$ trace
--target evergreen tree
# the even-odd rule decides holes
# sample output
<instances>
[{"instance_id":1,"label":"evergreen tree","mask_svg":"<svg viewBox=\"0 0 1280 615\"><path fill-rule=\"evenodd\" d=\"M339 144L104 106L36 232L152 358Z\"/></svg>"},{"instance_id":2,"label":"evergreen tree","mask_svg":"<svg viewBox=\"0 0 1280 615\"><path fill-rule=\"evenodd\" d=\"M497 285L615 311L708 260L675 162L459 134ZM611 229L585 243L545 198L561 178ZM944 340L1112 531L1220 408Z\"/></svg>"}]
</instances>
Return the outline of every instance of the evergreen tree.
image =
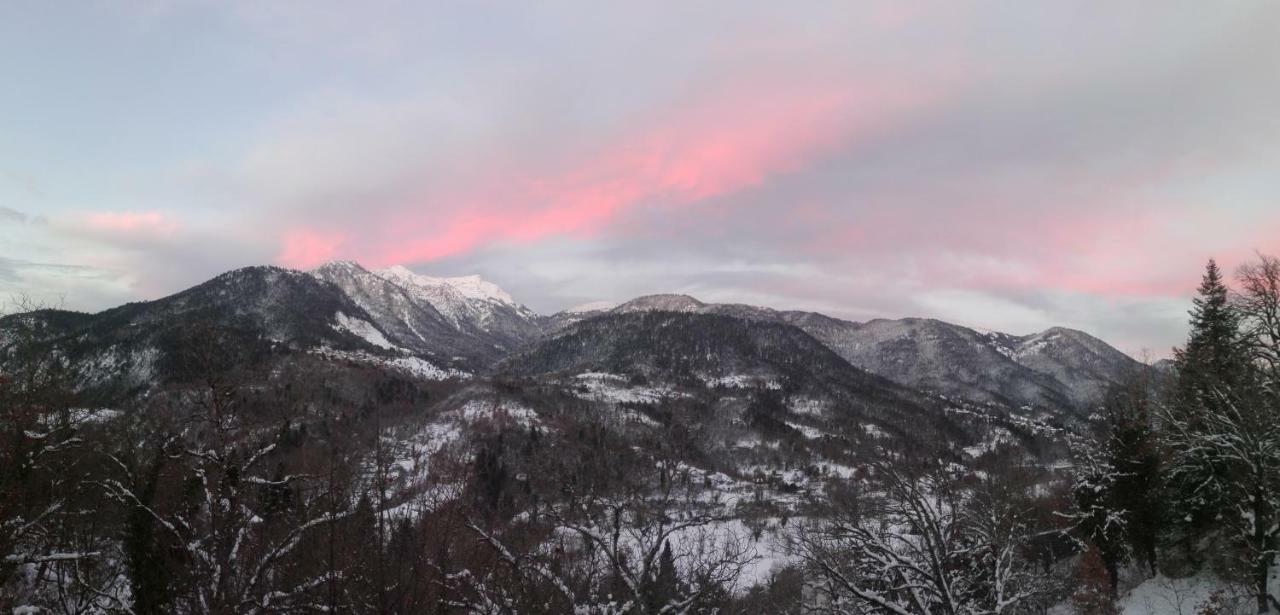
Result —
<instances>
[{"instance_id":1,"label":"evergreen tree","mask_svg":"<svg viewBox=\"0 0 1280 615\"><path fill-rule=\"evenodd\" d=\"M1161 480L1160 453L1157 438L1153 429L1151 406L1151 387L1146 377L1134 380L1113 393L1107 405L1108 437L1106 443L1106 453L1115 472L1111 497L1113 507L1124 516L1124 538L1135 558L1143 562L1155 574L1158 536L1161 526L1162 506L1160 502Z\"/></svg>"},{"instance_id":2,"label":"evergreen tree","mask_svg":"<svg viewBox=\"0 0 1280 615\"><path fill-rule=\"evenodd\" d=\"M1174 350L1178 376L1175 404L1185 417L1192 419L1206 407L1216 404L1220 390L1238 383L1246 363L1240 332L1240 316L1230 303L1229 293L1220 270L1212 258L1208 263L1190 313L1190 334L1185 348Z\"/></svg>"},{"instance_id":3,"label":"evergreen tree","mask_svg":"<svg viewBox=\"0 0 1280 615\"><path fill-rule=\"evenodd\" d=\"M1142 561L1154 574L1156 565L1157 539L1161 525L1161 480L1160 451L1151 416L1151 384L1145 372L1140 372L1110 391L1100 413L1093 416L1094 439L1074 445L1075 475L1072 487L1074 535L1094 552L1107 575L1108 585L1114 593L1118 584L1120 566L1132 560Z\"/></svg>"},{"instance_id":4,"label":"evergreen tree","mask_svg":"<svg viewBox=\"0 0 1280 615\"><path fill-rule=\"evenodd\" d=\"M1097 566L1105 576L1108 597L1114 600L1121 565L1129 560L1128 517L1117 508L1117 488L1118 473L1106 451L1090 448L1075 452L1075 475L1071 493L1074 511L1070 514L1074 522L1073 533L1092 556L1097 558Z\"/></svg>"},{"instance_id":5,"label":"evergreen tree","mask_svg":"<svg viewBox=\"0 0 1280 615\"><path fill-rule=\"evenodd\" d=\"M1211 259L1208 263L1190 313L1190 333L1185 348L1175 351L1177 378L1168 420L1190 435L1206 430L1206 417L1219 414L1224 410L1222 403L1246 377L1248 364L1240 335L1240 316L1231 304L1228 290L1216 262ZM1187 564L1194 568L1200 563L1195 544L1211 529L1227 503L1222 492L1214 487L1222 481L1192 482L1194 474L1174 472L1166 485L1168 537Z\"/></svg>"},{"instance_id":6,"label":"evergreen tree","mask_svg":"<svg viewBox=\"0 0 1280 615\"><path fill-rule=\"evenodd\" d=\"M158 532L155 518L142 507L133 507L128 509L122 544L133 603L132 612L141 615L155 615L171 612L172 594L172 583L175 572L166 554L166 547ZM145 469L145 477L139 491L140 500L149 505L155 497L164 455L159 453Z\"/></svg>"},{"instance_id":7,"label":"evergreen tree","mask_svg":"<svg viewBox=\"0 0 1280 615\"><path fill-rule=\"evenodd\" d=\"M674 558L668 541L664 541L658 564L657 571L650 583L650 587L648 592L650 611L659 612L661 608L675 600L679 594L678 577L674 562Z\"/></svg>"},{"instance_id":8,"label":"evergreen tree","mask_svg":"<svg viewBox=\"0 0 1280 615\"><path fill-rule=\"evenodd\" d=\"M358 612L384 612L381 562L382 556L377 524L377 516L371 499L366 492L359 498L354 512L345 525L347 543L346 547L351 555L350 567L346 581L347 590L350 596L350 601Z\"/></svg>"}]
</instances>

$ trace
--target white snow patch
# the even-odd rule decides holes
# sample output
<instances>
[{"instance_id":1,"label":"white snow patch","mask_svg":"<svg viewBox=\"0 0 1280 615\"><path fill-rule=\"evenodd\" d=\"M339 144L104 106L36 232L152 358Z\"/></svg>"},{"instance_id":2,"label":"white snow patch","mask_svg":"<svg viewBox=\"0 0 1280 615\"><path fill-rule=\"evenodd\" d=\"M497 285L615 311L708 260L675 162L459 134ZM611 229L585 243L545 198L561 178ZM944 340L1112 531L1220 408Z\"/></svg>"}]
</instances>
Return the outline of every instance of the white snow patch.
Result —
<instances>
[{"instance_id":1,"label":"white snow patch","mask_svg":"<svg viewBox=\"0 0 1280 615\"><path fill-rule=\"evenodd\" d=\"M1118 604L1121 615L1193 615L1200 612L1200 607L1206 603L1214 592L1220 592L1228 605L1225 613L1234 614L1254 613L1256 609L1255 598L1247 588L1225 582L1207 573L1202 573L1190 577L1175 579L1160 575L1146 580L1123 595ZM1273 584L1272 593L1276 594L1278 589Z\"/></svg>"},{"instance_id":2,"label":"white snow patch","mask_svg":"<svg viewBox=\"0 0 1280 615\"><path fill-rule=\"evenodd\" d=\"M353 334L378 347L389 349L399 349L396 345L391 343L374 325L362 319L349 317L344 313L337 312L335 329Z\"/></svg>"},{"instance_id":3,"label":"white snow patch","mask_svg":"<svg viewBox=\"0 0 1280 615\"><path fill-rule=\"evenodd\" d=\"M699 377L705 384L709 388L721 387L730 388L752 388L762 386L767 389L774 390L781 389L781 384L774 380L760 377L742 374L732 374L724 376L712 376L700 375Z\"/></svg>"},{"instance_id":4,"label":"white snow patch","mask_svg":"<svg viewBox=\"0 0 1280 615\"><path fill-rule=\"evenodd\" d=\"M792 412L799 415L813 416L822 417L826 411L828 405L825 401L806 397L791 397L787 403L788 409Z\"/></svg>"},{"instance_id":5,"label":"white snow patch","mask_svg":"<svg viewBox=\"0 0 1280 615\"><path fill-rule=\"evenodd\" d=\"M477 275L454 277L435 277L415 273L404 267L397 265L375 272L379 275L388 278L406 282L411 282L418 286L431 287L447 286L467 298L488 301L494 301L513 306L517 305L511 296L495 284L484 279Z\"/></svg>"},{"instance_id":6,"label":"white snow patch","mask_svg":"<svg viewBox=\"0 0 1280 615\"><path fill-rule=\"evenodd\" d=\"M862 429L865 434L873 439L887 439L890 435L876 425L868 423L862 425Z\"/></svg>"},{"instance_id":7,"label":"white snow patch","mask_svg":"<svg viewBox=\"0 0 1280 615\"><path fill-rule=\"evenodd\" d=\"M1015 441L1014 437L1008 430L1001 427L995 427L988 437L978 444L964 448L963 451L971 457L976 458L988 453L993 452L1000 448L1004 445Z\"/></svg>"},{"instance_id":8,"label":"white snow patch","mask_svg":"<svg viewBox=\"0 0 1280 615\"><path fill-rule=\"evenodd\" d=\"M597 372L588 372L574 376L578 386L572 393L583 399L611 403L655 403L682 396L682 394L669 387L661 386L628 386L626 378L620 375Z\"/></svg>"},{"instance_id":9,"label":"white snow patch","mask_svg":"<svg viewBox=\"0 0 1280 615\"><path fill-rule=\"evenodd\" d=\"M857 468L843 464L825 461L818 464L827 474L844 479L852 478L857 473Z\"/></svg>"},{"instance_id":10,"label":"white snow patch","mask_svg":"<svg viewBox=\"0 0 1280 615\"><path fill-rule=\"evenodd\" d=\"M811 426L801 424L788 421L785 424L801 433L802 436L808 439L819 439L826 435L826 432Z\"/></svg>"},{"instance_id":11,"label":"white snow patch","mask_svg":"<svg viewBox=\"0 0 1280 615\"><path fill-rule=\"evenodd\" d=\"M69 408L68 413L68 420L71 425L99 424L109 422L123 415L123 411L107 408ZM56 414L47 414L40 417L40 423L45 427L53 427L61 423L61 417Z\"/></svg>"},{"instance_id":12,"label":"white snow patch","mask_svg":"<svg viewBox=\"0 0 1280 615\"><path fill-rule=\"evenodd\" d=\"M403 356L390 358L376 356L363 352L354 352L337 350L329 348L322 348L314 352L327 358L348 360L376 365L410 374L416 377L429 380L464 379L470 378L472 374L452 368L441 368L423 359L413 356Z\"/></svg>"},{"instance_id":13,"label":"white snow patch","mask_svg":"<svg viewBox=\"0 0 1280 615\"><path fill-rule=\"evenodd\" d=\"M534 410L510 400L495 401L474 399L468 401L457 411L465 421L473 421L484 419L494 420L506 417L521 425L528 427L538 422L538 416Z\"/></svg>"}]
</instances>

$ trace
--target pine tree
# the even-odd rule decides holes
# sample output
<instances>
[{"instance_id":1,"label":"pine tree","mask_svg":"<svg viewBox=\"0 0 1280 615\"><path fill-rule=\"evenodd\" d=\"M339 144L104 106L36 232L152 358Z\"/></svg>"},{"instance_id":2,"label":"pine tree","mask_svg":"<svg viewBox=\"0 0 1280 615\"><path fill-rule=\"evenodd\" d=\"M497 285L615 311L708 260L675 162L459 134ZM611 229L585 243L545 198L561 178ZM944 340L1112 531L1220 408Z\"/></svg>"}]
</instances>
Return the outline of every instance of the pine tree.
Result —
<instances>
[{"instance_id":1,"label":"pine tree","mask_svg":"<svg viewBox=\"0 0 1280 615\"><path fill-rule=\"evenodd\" d=\"M1121 566L1133 559L1145 562L1154 573L1160 516L1159 498L1161 486L1159 448L1151 418L1151 383L1146 372L1138 371L1110 391L1099 413L1091 416L1093 438L1074 442L1072 448L1075 470L1071 492L1074 510L1067 516L1073 519L1073 535L1094 551L1107 575L1110 588L1115 591Z\"/></svg>"},{"instance_id":2,"label":"pine tree","mask_svg":"<svg viewBox=\"0 0 1280 615\"><path fill-rule=\"evenodd\" d=\"M347 590L351 595L351 601L361 610L369 612L383 612L381 597L382 589L379 577L381 553L377 524L377 516L370 497L366 492L359 499L352 515L345 524L347 548L351 554L352 565L347 574Z\"/></svg>"},{"instance_id":3,"label":"pine tree","mask_svg":"<svg viewBox=\"0 0 1280 615\"><path fill-rule=\"evenodd\" d=\"M132 612L141 615L151 615L171 612L173 578L175 574L165 554L166 548L162 537L158 535L155 518L141 507L132 507L126 514L126 523L122 544L133 603ZM145 466L143 482L139 489L139 499L150 505L156 493L164 456L158 453L154 460Z\"/></svg>"},{"instance_id":4,"label":"pine tree","mask_svg":"<svg viewBox=\"0 0 1280 615\"><path fill-rule=\"evenodd\" d=\"M649 605L651 611L658 612L665 606L676 599L679 593L678 578L669 542L664 541L658 564L657 571L650 584L649 595Z\"/></svg>"},{"instance_id":5,"label":"pine tree","mask_svg":"<svg viewBox=\"0 0 1280 615\"><path fill-rule=\"evenodd\" d=\"M1159 447L1152 423L1150 384L1146 378L1138 378L1114 392L1107 406L1108 437L1105 448L1115 475L1111 497L1113 507L1124 515L1124 538L1133 556L1146 564L1154 575L1155 570L1158 533L1161 527L1162 506L1160 502L1161 472Z\"/></svg>"},{"instance_id":6,"label":"pine tree","mask_svg":"<svg viewBox=\"0 0 1280 615\"><path fill-rule=\"evenodd\" d=\"M1246 362L1244 356L1240 331L1240 316L1230 303L1229 293L1220 270L1212 258L1208 263L1190 313L1190 333L1186 347L1175 351L1178 379L1175 405L1189 418L1194 418L1206 405L1211 406L1216 403L1218 390L1238 383Z\"/></svg>"},{"instance_id":7,"label":"pine tree","mask_svg":"<svg viewBox=\"0 0 1280 615\"><path fill-rule=\"evenodd\" d=\"M1190 333L1185 348L1175 351L1177 379L1168 419L1186 433L1193 434L1206 429L1206 417L1222 413L1222 400L1229 398L1233 389L1240 386L1248 371L1240 331L1240 316L1231 304L1228 290L1216 262L1211 259L1208 263L1190 314ZM1167 488L1169 537L1188 564L1195 568L1200 559L1195 551L1195 544L1209 531L1227 503L1222 492L1212 487L1221 482L1192 483L1188 473L1172 473Z\"/></svg>"},{"instance_id":8,"label":"pine tree","mask_svg":"<svg viewBox=\"0 0 1280 615\"><path fill-rule=\"evenodd\" d=\"M1121 565L1128 561L1130 553L1128 539L1128 516L1119 508L1117 501L1119 473L1105 447L1099 448L1090 446L1075 452L1075 475L1071 492L1073 504L1072 518L1074 522L1073 533L1082 543L1088 545L1089 556L1097 559L1096 565L1105 579L1109 598L1113 599Z\"/></svg>"}]
</instances>

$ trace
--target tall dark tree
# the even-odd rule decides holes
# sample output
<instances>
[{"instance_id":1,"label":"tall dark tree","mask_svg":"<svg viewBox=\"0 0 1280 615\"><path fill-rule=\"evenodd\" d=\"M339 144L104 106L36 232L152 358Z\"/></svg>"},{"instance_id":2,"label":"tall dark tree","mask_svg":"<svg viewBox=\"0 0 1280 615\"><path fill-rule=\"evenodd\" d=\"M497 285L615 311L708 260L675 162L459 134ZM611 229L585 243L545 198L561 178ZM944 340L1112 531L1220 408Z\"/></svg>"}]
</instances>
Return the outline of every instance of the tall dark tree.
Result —
<instances>
[{"instance_id":1,"label":"tall dark tree","mask_svg":"<svg viewBox=\"0 0 1280 615\"><path fill-rule=\"evenodd\" d=\"M1190 332L1186 346L1175 351L1177 379L1168 419L1191 435L1206 429L1206 417L1223 412L1223 401L1231 396L1231 391L1242 384L1249 368L1240 331L1241 317L1233 307L1222 273L1212 258L1208 263L1190 313ZM1195 551L1195 543L1209 531L1225 506L1224 494L1213 487L1221 482L1191 483L1188 474L1173 473L1167 485L1169 537L1186 563L1196 567L1199 559Z\"/></svg>"},{"instance_id":2,"label":"tall dark tree","mask_svg":"<svg viewBox=\"0 0 1280 615\"><path fill-rule=\"evenodd\" d=\"M1074 533L1090 550L1105 571L1111 600L1116 600L1120 567L1133 559L1145 563L1154 575L1156 564L1157 540L1161 526L1160 490L1161 486L1159 447L1152 420L1152 384L1146 370L1135 373L1110 391L1099 413L1094 416L1094 438L1080 443L1074 449L1076 473L1072 488Z\"/></svg>"},{"instance_id":3,"label":"tall dark tree","mask_svg":"<svg viewBox=\"0 0 1280 615\"><path fill-rule=\"evenodd\" d=\"M1186 346L1175 350L1175 359L1178 370L1178 380L1175 403L1186 414L1194 416L1205 406L1217 403L1219 389L1238 383L1246 362L1243 350L1243 341L1240 331L1240 315L1231 304L1229 293L1222 274L1215 261L1211 259L1208 263L1190 313L1190 332Z\"/></svg>"},{"instance_id":4,"label":"tall dark tree","mask_svg":"<svg viewBox=\"0 0 1280 615\"><path fill-rule=\"evenodd\" d=\"M650 582L648 593L649 609L653 612L657 612L663 607L676 599L679 593L678 578L673 555L668 541L664 541L663 548L659 558L658 570Z\"/></svg>"},{"instance_id":5,"label":"tall dark tree","mask_svg":"<svg viewBox=\"0 0 1280 615\"><path fill-rule=\"evenodd\" d=\"M133 612L139 615L157 615L171 612L173 596L173 581L176 574L164 540L155 518L143 506L127 507L125 533L123 539L123 547L133 603ZM142 484L137 487L138 499L146 506L153 505L165 456L158 450L152 461L148 463L141 474Z\"/></svg>"},{"instance_id":6,"label":"tall dark tree","mask_svg":"<svg viewBox=\"0 0 1280 615\"><path fill-rule=\"evenodd\" d=\"M1107 590L1112 601L1116 598L1120 567L1129 560L1128 519L1119 508L1117 501L1119 473L1104 442L1102 447L1086 446L1074 452L1075 475L1071 490L1073 509L1071 515L1073 522L1073 533L1105 572Z\"/></svg>"},{"instance_id":7,"label":"tall dark tree","mask_svg":"<svg viewBox=\"0 0 1280 615\"><path fill-rule=\"evenodd\" d=\"M1114 482L1113 507L1125 517L1124 538L1134 558L1146 564L1154 575L1157 562L1157 542L1161 527L1162 507L1160 502L1161 480L1160 453L1158 439L1153 427L1152 389L1150 379L1140 374L1113 391L1106 409L1108 428L1106 451L1116 475Z\"/></svg>"}]
</instances>

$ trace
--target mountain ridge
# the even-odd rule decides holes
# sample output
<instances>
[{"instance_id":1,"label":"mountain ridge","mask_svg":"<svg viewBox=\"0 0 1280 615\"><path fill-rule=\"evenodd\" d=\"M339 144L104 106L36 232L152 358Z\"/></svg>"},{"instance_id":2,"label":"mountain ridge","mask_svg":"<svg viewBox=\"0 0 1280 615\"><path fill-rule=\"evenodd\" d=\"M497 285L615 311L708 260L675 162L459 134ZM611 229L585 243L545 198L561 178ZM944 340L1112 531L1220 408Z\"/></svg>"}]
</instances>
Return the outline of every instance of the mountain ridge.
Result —
<instances>
[{"instance_id":1,"label":"mountain ridge","mask_svg":"<svg viewBox=\"0 0 1280 615\"><path fill-rule=\"evenodd\" d=\"M481 372L538 342L564 334L570 328L600 316L654 312L714 315L797 327L856 368L927 393L1010 407L1082 410L1140 364L1099 339L1081 331L1057 326L1025 336L978 330L929 318L875 319L859 323L812 312L738 304L706 303L686 294L671 293L640 296L612 307L602 303L540 316L480 276L431 277L397 266L371 271L352 261L332 261L307 272L268 266L240 268L170 296L148 302L131 303L94 314L45 311L41 317L0 319L0 336L14 337L14 331L40 329L47 338L74 338L77 331L122 329L100 339L130 338L129 327L179 327L172 315L208 312L213 321L244 329L246 335L300 347L379 353L393 357L417 357L443 369Z\"/></svg>"},{"instance_id":2,"label":"mountain ridge","mask_svg":"<svg viewBox=\"0 0 1280 615\"><path fill-rule=\"evenodd\" d=\"M1099 400L1106 390L1142 364L1087 332L1061 327L1021 336L993 331L986 332L932 318L873 319L865 322L849 321L817 313L738 304L705 303L689 295L659 294L638 297L620 305L612 311L667 310L728 315L741 318L782 322L800 327L857 367L916 388L985 403L1080 410Z\"/></svg>"}]
</instances>

